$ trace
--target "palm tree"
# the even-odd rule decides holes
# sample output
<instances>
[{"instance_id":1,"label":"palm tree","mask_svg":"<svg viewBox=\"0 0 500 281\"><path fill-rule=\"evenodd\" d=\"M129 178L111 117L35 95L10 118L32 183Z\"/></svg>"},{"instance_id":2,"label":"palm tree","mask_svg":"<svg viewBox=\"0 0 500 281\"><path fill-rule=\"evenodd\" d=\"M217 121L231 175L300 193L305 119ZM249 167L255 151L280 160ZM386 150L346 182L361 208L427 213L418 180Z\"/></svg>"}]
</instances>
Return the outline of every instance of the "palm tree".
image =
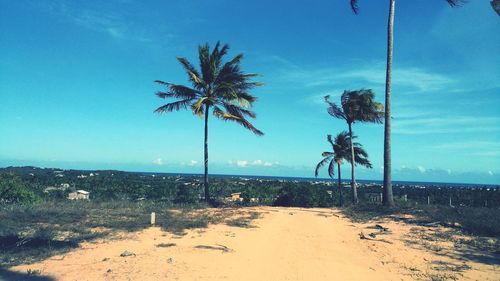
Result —
<instances>
[{"instance_id":1,"label":"palm tree","mask_svg":"<svg viewBox=\"0 0 500 281\"><path fill-rule=\"evenodd\" d=\"M490 3L494 11L496 11L497 14L500 15L500 0L492 0Z\"/></svg>"},{"instance_id":2,"label":"palm tree","mask_svg":"<svg viewBox=\"0 0 500 281\"><path fill-rule=\"evenodd\" d=\"M385 95L385 103L384 150L384 181L383 188L384 192L383 199L383 204L388 207L392 207L394 205L392 188L391 173L391 91L392 69L393 45L394 16L395 8L395 0L389 0L389 10L387 30L387 55L386 72ZM467 0L445 0L452 7L458 7ZM352 9L355 14L358 14L358 0L350 0L350 4Z\"/></svg>"},{"instance_id":3,"label":"palm tree","mask_svg":"<svg viewBox=\"0 0 500 281\"><path fill-rule=\"evenodd\" d=\"M354 147L354 162L372 169L372 166L368 159L367 160L368 155L362 147L362 145L356 142L352 143L352 139L358 138L355 136L351 136L348 132L344 131L337 135L333 141L331 135L327 135L327 141L331 144L333 151L331 152L323 152L321 156L325 157L317 164L315 171L315 176L317 177L320 168L328 163L328 174L333 180L334 172L334 165L337 164L338 176L339 201L339 205L343 206L341 179L341 171L340 166L344 160L351 162L352 156L351 151L351 147Z\"/></svg>"},{"instance_id":4,"label":"palm tree","mask_svg":"<svg viewBox=\"0 0 500 281\"><path fill-rule=\"evenodd\" d=\"M248 92L253 88L264 84L258 82L254 82L250 80L258 74L244 73L239 67L244 54L239 54L223 64L223 58L230 47L226 44L221 47L218 41L211 53L208 43L198 47L200 67L200 72L185 57L177 57L187 74L192 87L184 86L158 80L154 81L167 88L165 92L160 91L155 94L162 99L175 98L179 100L158 107L154 113L165 113L190 108L194 114L204 118L204 189L205 201L210 202L208 178L208 124L210 109L215 117L223 120L236 122L259 136L264 135L261 131L254 127L246 118L256 118L255 112L249 110L257 98Z\"/></svg>"},{"instance_id":5,"label":"palm tree","mask_svg":"<svg viewBox=\"0 0 500 281\"><path fill-rule=\"evenodd\" d=\"M348 126L349 134L350 138L348 139L352 142L353 138L352 129L352 124L356 122L362 122L381 123L383 114L383 105L374 101L374 93L369 89L362 89L355 91L344 91L341 97L341 107L338 106L330 101L329 96L325 96L325 102L329 104L327 111L333 117L345 120ZM355 176L355 163L351 163L351 177L352 199L354 204L358 204L358 200ZM351 158L355 158L355 147L351 144Z\"/></svg>"}]
</instances>

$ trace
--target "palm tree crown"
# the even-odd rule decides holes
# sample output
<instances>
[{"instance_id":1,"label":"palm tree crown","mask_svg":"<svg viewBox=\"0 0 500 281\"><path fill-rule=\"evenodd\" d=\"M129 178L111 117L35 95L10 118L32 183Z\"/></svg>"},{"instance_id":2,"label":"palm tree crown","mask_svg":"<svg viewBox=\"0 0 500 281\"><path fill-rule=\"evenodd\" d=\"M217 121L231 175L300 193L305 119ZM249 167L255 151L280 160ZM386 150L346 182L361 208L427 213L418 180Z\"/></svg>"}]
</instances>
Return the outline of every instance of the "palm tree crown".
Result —
<instances>
[{"instance_id":1,"label":"palm tree crown","mask_svg":"<svg viewBox=\"0 0 500 281\"><path fill-rule=\"evenodd\" d=\"M360 89L362 90L348 91L344 91L341 97L341 104L340 106L330 101L330 95L325 96L325 102L329 104L329 106L327 110L330 115L336 118L343 119L349 124L359 122L382 123L384 113L382 104L374 101L374 92L370 89Z\"/></svg>"},{"instance_id":2,"label":"palm tree crown","mask_svg":"<svg viewBox=\"0 0 500 281\"><path fill-rule=\"evenodd\" d=\"M337 165L338 175L339 206L343 206L341 175L341 171L340 166L343 160L353 163L352 159L354 158L354 162L370 168L372 167L371 163L368 160L368 154L362 148L361 144L352 141L356 136L351 137L352 133L344 131L336 136L334 140L332 140L332 136L328 134L327 139L332 147L332 151L323 152L321 156L325 157L317 164L315 171L315 176L317 177L320 168L328 163L328 174L333 180L335 164ZM355 189L353 189L353 193L355 193ZM355 149L351 150L352 146Z\"/></svg>"},{"instance_id":3,"label":"palm tree crown","mask_svg":"<svg viewBox=\"0 0 500 281\"><path fill-rule=\"evenodd\" d=\"M466 2L466 0L444 0L452 7L458 7L462 5L462 4ZM359 12L358 0L350 0L350 3L352 11L356 14L360 13Z\"/></svg>"},{"instance_id":4,"label":"palm tree crown","mask_svg":"<svg viewBox=\"0 0 500 281\"><path fill-rule=\"evenodd\" d=\"M172 102L159 107L154 111L157 113L163 113L185 109L189 106L193 113L201 117L208 110L213 106L213 115L218 118L227 121L233 121L241 125L250 130L257 135L263 135L263 133L252 125L246 118L255 118L256 114L249 110L257 98L248 93L250 89L264 84L250 81L251 78L257 76L257 74L249 73L243 73L240 68L240 63L244 54L239 54L224 64L222 60L230 47L226 44L221 47L218 41L212 52L210 53L208 44L199 46L199 50L200 72L186 58L182 57L177 58L185 70L193 87L184 86L158 80L154 81L167 87L167 92L160 91L155 94L162 99L173 98L179 99L178 101Z\"/></svg>"},{"instance_id":5,"label":"palm tree crown","mask_svg":"<svg viewBox=\"0 0 500 281\"><path fill-rule=\"evenodd\" d=\"M345 160L350 163L352 163L352 160L350 146L350 137L348 131L343 131L336 136L333 141L331 135L327 135L327 140L330 144L332 148L332 151L327 151L322 153L323 159L317 165L315 171L315 175L317 178L320 168L327 164L328 164L328 172L329 176L333 178L334 172L335 164L341 164ZM368 153L363 149L361 144L357 142L353 142L355 164L359 164L368 168L372 168L372 165L368 159ZM357 138L357 135L352 137L353 140Z\"/></svg>"}]
</instances>

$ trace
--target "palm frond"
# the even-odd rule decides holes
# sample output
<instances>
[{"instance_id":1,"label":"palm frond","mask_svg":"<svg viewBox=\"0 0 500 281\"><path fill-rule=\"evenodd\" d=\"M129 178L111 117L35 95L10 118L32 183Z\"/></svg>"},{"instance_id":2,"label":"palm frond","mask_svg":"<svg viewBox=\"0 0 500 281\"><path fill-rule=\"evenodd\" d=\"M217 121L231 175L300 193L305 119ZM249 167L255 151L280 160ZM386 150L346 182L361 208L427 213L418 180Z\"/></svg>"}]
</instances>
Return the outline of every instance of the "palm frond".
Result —
<instances>
[{"instance_id":1,"label":"palm frond","mask_svg":"<svg viewBox=\"0 0 500 281\"><path fill-rule=\"evenodd\" d=\"M334 156L334 153L330 152L323 152L322 155L323 157Z\"/></svg>"},{"instance_id":2,"label":"palm frond","mask_svg":"<svg viewBox=\"0 0 500 281\"><path fill-rule=\"evenodd\" d=\"M203 94L197 90L181 85L171 84L169 87L171 93L173 93L175 97L180 98L194 98Z\"/></svg>"},{"instance_id":3,"label":"palm frond","mask_svg":"<svg viewBox=\"0 0 500 281\"><path fill-rule=\"evenodd\" d=\"M463 4L467 2L468 1L462 0L446 0L448 4L452 7L459 7Z\"/></svg>"},{"instance_id":4,"label":"palm frond","mask_svg":"<svg viewBox=\"0 0 500 281\"><path fill-rule=\"evenodd\" d=\"M213 50L210 56L210 61L211 71L214 75L214 77L216 77L220 69L221 61L222 61L222 57L227 54L228 49L229 51L229 46L230 45L226 44L221 48L220 47L220 41L218 41L213 49Z\"/></svg>"},{"instance_id":5,"label":"palm frond","mask_svg":"<svg viewBox=\"0 0 500 281\"><path fill-rule=\"evenodd\" d=\"M328 134L327 136L327 140L331 145L332 148L335 152L335 144L332 139L332 135Z\"/></svg>"},{"instance_id":6,"label":"palm frond","mask_svg":"<svg viewBox=\"0 0 500 281\"><path fill-rule=\"evenodd\" d=\"M358 14L359 13L359 9L358 5L357 0L350 0L350 2L351 8L354 14Z\"/></svg>"},{"instance_id":7,"label":"palm frond","mask_svg":"<svg viewBox=\"0 0 500 281\"><path fill-rule=\"evenodd\" d=\"M159 84L162 85L169 86L171 83L159 80L155 80L154 82Z\"/></svg>"},{"instance_id":8,"label":"palm frond","mask_svg":"<svg viewBox=\"0 0 500 281\"><path fill-rule=\"evenodd\" d=\"M316 165L315 172L315 177L317 177L320 169L322 167L327 163L328 163L329 160L330 162L332 157L327 157L323 159Z\"/></svg>"},{"instance_id":9,"label":"palm frond","mask_svg":"<svg viewBox=\"0 0 500 281\"><path fill-rule=\"evenodd\" d=\"M182 100L166 104L157 108L154 112L157 113L165 113L175 111L177 111L181 109L186 109L189 104L194 100L192 99L186 99Z\"/></svg>"},{"instance_id":10,"label":"palm frond","mask_svg":"<svg viewBox=\"0 0 500 281\"><path fill-rule=\"evenodd\" d=\"M354 152L355 156L358 156L366 158L368 157L368 153L359 145L357 146L353 145L354 149Z\"/></svg>"},{"instance_id":11,"label":"palm frond","mask_svg":"<svg viewBox=\"0 0 500 281\"><path fill-rule=\"evenodd\" d=\"M370 162L367 158L360 157L359 155L355 155L355 163L366 167L368 168L372 168L372 164Z\"/></svg>"},{"instance_id":12,"label":"palm frond","mask_svg":"<svg viewBox=\"0 0 500 281\"><path fill-rule=\"evenodd\" d=\"M164 98L163 99L174 97L174 94L173 93L165 92L158 91L154 94L160 98Z\"/></svg>"},{"instance_id":13,"label":"palm frond","mask_svg":"<svg viewBox=\"0 0 500 281\"><path fill-rule=\"evenodd\" d=\"M335 177L334 176L335 161L331 161L328 167L328 173L331 178Z\"/></svg>"},{"instance_id":14,"label":"palm frond","mask_svg":"<svg viewBox=\"0 0 500 281\"><path fill-rule=\"evenodd\" d=\"M212 84L213 80L213 73L210 71L212 70L210 58L209 47L208 43L207 43L203 45L200 45L198 49L200 66L201 73L202 79L205 83L209 85Z\"/></svg>"},{"instance_id":15,"label":"palm frond","mask_svg":"<svg viewBox=\"0 0 500 281\"><path fill-rule=\"evenodd\" d=\"M244 118L240 118L239 120L237 119L233 120L235 121L247 129L251 131L256 135L259 136L263 136L264 134L264 133L252 125L249 121Z\"/></svg>"},{"instance_id":16,"label":"palm frond","mask_svg":"<svg viewBox=\"0 0 500 281\"><path fill-rule=\"evenodd\" d=\"M239 65L240 62L243 57L243 54L239 54L232 59L224 64L220 69L215 80L215 83L218 84L231 81L234 82L244 82L246 79L244 74L242 74Z\"/></svg>"},{"instance_id":17,"label":"palm frond","mask_svg":"<svg viewBox=\"0 0 500 281\"><path fill-rule=\"evenodd\" d=\"M218 106L214 106L213 109L213 115L217 118L225 120L224 119L232 118L236 119L239 117L235 116L234 116L224 111L220 108Z\"/></svg>"},{"instance_id":18,"label":"palm frond","mask_svg":"<svg viewBox=\"0 0 500 281\"><path fill-rule=\"evenodd\" d=\"M191 107L192 111L195 115L202 116L204 112L204 106L207 102L210 99L207 97L200 97L196 102L192 103Z\"/></svg>"},{"instance_id":19,"label":"palm frond","mask_svg":"<svg viewBox=\"0 0 500 281\"><path fill-rule=\"evenodd\" d=\"M264 134L264 133L255 127L247 120L242 116L238 116L234 115L229 112L228 114L224 115L218 115L219 119L221 119L225 121L231 121L235 122L239 124L245 128L251 131L255 134L259 136L265 135Z\"/></svg>"},{"instance_id":20,"label":"palm frond","mask_svg":"<svg viewBox=\"0 0 500 281\"><path fill-rule=\"evenodd\" d=\"M177 57L177 59L181 64L184 68L188 76L188 78L196 89L201 89L206 85L200 76L200 75L198 71L186 58L182 57Z\"/></svg>"},{"instance_id":21,"label":"palm frond","mask_svg":"<svg viewBox=\"0 0 500 281\"><path fill-rule=\"evenodd\" d=\"M336 118L347 120L347 116L346 115L341 108L334 103L329 100L330 96L328 95L324 97L325 102L330 106L327 108L327 112L332 116Z\"/></svg>"},{"instance_id":22,"label":"palm frond","mask_svg":"<svg viewBox=\"0 0 500 281\"><path fill-rule=\"evenodd\" d=\"M248 107L252 106L252 105L257 99L258 98L246 92L237 92L236 95L236 99L241 106Z\"/></svg>"},{"instance_id":23,"label":"palm frond","mask_svg":"<svg viewBox=\"0 0 500 281\"><path fill-rule=\"evenodd\" d=\"M256 116L255 112L248 110L236 105L230 103L224 102L222 102L223 107L231 114L239 117L246 116L253 118L256 118Z\"/></svg>"},{"instance_id":24,"label":"palm frond","mask_svg":"<svg viewBox=\"0 0 500 281\"><path fill-rule=\"evenodd\" d=\"M178 85L170 83L164 82L162 84L167 86L168 90L167 92L158 91L156 94L159 97L164 99L166 98L170 98L172 97L182 99L194 98L198 95L202 94L198 91L182 85Z\"/></svg>"}]
</instances>

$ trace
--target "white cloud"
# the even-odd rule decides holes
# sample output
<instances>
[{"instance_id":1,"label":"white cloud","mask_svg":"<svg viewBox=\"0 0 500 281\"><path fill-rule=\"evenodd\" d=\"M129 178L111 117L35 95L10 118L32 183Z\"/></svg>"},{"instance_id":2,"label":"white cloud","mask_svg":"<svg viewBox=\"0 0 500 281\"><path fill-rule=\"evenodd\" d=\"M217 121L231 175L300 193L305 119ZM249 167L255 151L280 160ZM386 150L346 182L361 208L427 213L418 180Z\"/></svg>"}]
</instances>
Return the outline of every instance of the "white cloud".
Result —
<instances>
[{"instance_id":1,"label":"white cloud","mask_svg":"<svg viewBox=\"0 0 500 281\"><path fill-rule=\"evenodd\" d=\"M154 160L153 159L153 164L161 166L162 165L164 165L164 160L163 162L162 158L158 158Z\"/></svg>"},{"instance_id":2,"label":"white cloud","mask_svg":"<svg viewBox=\"0 0 500 281\"><path fill-rule=\"evenodd\" d=\"M425 173L426 171L426 169L422 166L418 165L420 166L417 166L417 170L418 169L420 173Z\"/></svg>"},{"instance_id":3,"label":"white cloud","mask_svg":"<svg viewBox=\"0 0 500 281\"><path fill-rule=\"evenodd\" d=\"M245 160L237 160L236 163L237 166L242 168L251 166L258 167L271 167L278 164L278 162L272 163L273 162L264 161L260 159L255 160L251 161ZM230 166L231 166L235 163L231 160L230 160L226 163Z\"/></svg>"},{"instance_id":4,"label":"white cloud","mask_svg":"<svg viewBox=\"0 0 500 281\"><path fill-rule=\"evenodd\" d=\"M193 161L192 159L188 165L190 166L194 166L198 164L198 161L194 160Z\"/></svg>"},{"instance_id":5,"label":"white cloud","mask_svg":"<svg viewBox=\"0 0 500 281\"><path fill-rule=\"evenodd\" d=\"M262 160L255 160L251 163L253 164L251 165L258 166L263 164Z\"/></svg>"},{"instance_id":6,"label":"white cloud","mask_svg":"<svg viewBox=\"0 0 500 281\"><path fill-rule=\"evenodd\" d=\"M495 175L494 174L491 170L487 172L489 173L488 174L491 176Z\"/></svg>"},{"instance_id":7,"label":"white cloud","mask_svg":"<svg viewBox=\"0 0 500 281\"><path fill-rule=\"evenodd\" d=\"M248 161L244 160L237 160L237 166L240 167L247 167L248 165Z\"/></svg>"}]
</instances>

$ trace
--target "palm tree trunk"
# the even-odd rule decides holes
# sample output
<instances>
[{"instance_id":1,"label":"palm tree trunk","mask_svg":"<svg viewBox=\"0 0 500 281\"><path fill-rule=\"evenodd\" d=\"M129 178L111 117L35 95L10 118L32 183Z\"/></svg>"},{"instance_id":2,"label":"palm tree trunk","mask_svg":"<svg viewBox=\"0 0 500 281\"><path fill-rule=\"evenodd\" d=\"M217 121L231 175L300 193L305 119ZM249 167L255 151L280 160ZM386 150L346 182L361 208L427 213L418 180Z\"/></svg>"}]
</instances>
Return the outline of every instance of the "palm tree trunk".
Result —
<instances>
[{"instance_id":1,"label":"palm tree trunk","mask_svg":"<svg viewBox=\"0 0 500 281\"><path fill-rule=\"evenodd\" d=\"M384 191L383 202L384 206L391 207L394 205L392 189L391 174L391 87L393 44L394 15L395 11L395 0L389 0L389 10L387 34L387 57L386 78L385 101L385 113L384 136L384 182L383 187Z\"/></svg>"},{"instance_id":2,"label":"palm tree trunk","mask_svg":"<svg viewBox=\"0 0 500 281\"><path fill-rule=\"evenodd\" d=\"M342 187L341 182L341 173L340 164L339 162L337 163L338 167L338 180L339 196L339 206L342 207L343 205Z\"/></svg>"},{"instance_id":3,"label":"palm tree trunk","mask_svg":"<svg viewBox=\"0 0 500 281\"><path fill-rule=\"evenodd\" d=\"M349 133L350 139L351 159L351 182L352 196L353 204L357 204L359 202L357 194L357 190L355 178L355 162L354 151L352 133L352 124L348 122Z\"/></svg>"},{"instance_id":4,"label":"palm tree trunk","mask_svg":"<svg viewBox=\"0 0 500 281\"><path fill-rule=\"evenodd\" d=\"M206 104L205 109L205 117L204 138L204 192L205 200L206 202L210 202L209 188L208 179L208 122L209 110L209 106L210 105Z\"/></svg>"}]
</instances>

